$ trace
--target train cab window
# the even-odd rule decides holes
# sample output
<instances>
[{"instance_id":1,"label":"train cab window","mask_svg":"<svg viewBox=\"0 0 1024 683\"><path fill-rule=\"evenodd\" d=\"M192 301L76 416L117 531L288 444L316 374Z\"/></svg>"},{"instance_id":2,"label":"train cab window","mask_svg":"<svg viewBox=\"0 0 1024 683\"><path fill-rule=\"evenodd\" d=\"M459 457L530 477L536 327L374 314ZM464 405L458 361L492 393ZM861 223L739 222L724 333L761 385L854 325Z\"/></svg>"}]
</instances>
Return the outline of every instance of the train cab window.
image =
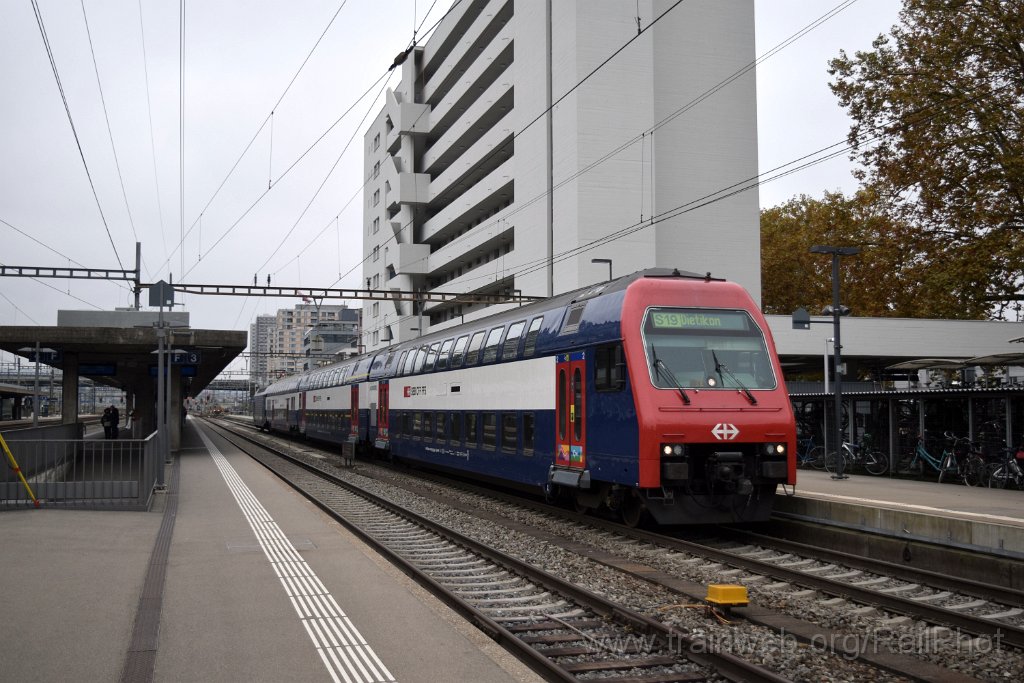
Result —
<instances>
[{"instance_id":1,"label":"train cab window","mask_svg":"<svg viewBox=\"0 0 1024 683\"><path fill-rule=\"evenodd\" d=\"M497 444L497 414L493 412L487 412L482 414L482 426L481 430L482 438L482 447L489 450L494 450Z\"/></svg>"},{"instance_id":2,"label":"train cab window","mask_svg":"<svg viewBox=\"0 0 1024 683\"><path fill-rule=\"evenodd\" d=\"M517 436L519 431L517 428L517 414L513 412L507 412L502 414L502 450L514 453L517 449Z\"/></svg>"},{"instance_id":3,"label":"train cab window","mask_svg":"<svg viewBox=\"0 0 1024 683\"><path fill-rule=\"evenodd\" d=\"M486 344L484 348L482 362L487 363L494 362L497 358L499 342L505 327L503 326L492 329L488 335Z\"/></svg>"},{"instance_id":4,"label":"train cab window","mask_svg":"<svg viewBox=\"0 0 1024 683\"><path fill-rule=\"evenodd\" d=\"M462 414L457 412L452 412L450 415L450 442L454 444L460 443L462 439Z\"/></svg>"},{"instance_id":5,"label":"train cab window","mask_svg":"<svg viewBox=\"0 0 1024 683\"><path fill-rule=\"evenodd\" d=\"M502 356L502 360L515 360L518 354L518 348L522 333L525 326L525 321L521 321L515 323L510 326L503 345Z\"/></svg>"},{"instance_id":6,"label":"train cab window","mask_svg":"<svg viewBox=\"0 0 1024 683\"><path fill-rule=\"evenodd\" d=\"M422 431L423 417L422 412L418 411L413 413L413 420L412 435L418 437L421 435Z\"/></svg>"},{"instance_id":7,"label":"train cab window","mask_svg":"<svg viewBox=\"0 0 1024 683\"><path fill-rule=\"evenodd\" d=\"M479 352L482 345L485 333L484 331L480 331L473 334L469 346L465 363L467 366L476 365L479 359Z\"/></svg>"},{"instance_id":8,"label":"train cab window","mask_svg":"<svg viewBox=\"0 0 1024 683\"><path fill-rule=\"evenodd\" d=\"M467 446L476 447L478 442L478 414L473 412L466 414L465 425L465 437Z\"/></svg>"},{"instance_id":9,"label":"train cab window","mask_svg":"<svg viewBox=\"0 0 1024 683\"><path fill-rule=\"evenodd\" d=\"M594 385L596 392L621 391L625 385L625 364L622 343L597 346L595 351L594 372Z\"/></svg>"},{"instance_id":10,"label":"train cab window","mask_svg":"<svg viewBox=\"0 0 1024 683\"><path fill-rule=\"evenodd\" d=\"M404 366L408 352L409 351L403 351L400 357L396 367L396 375L404 374Z\"/></svg>"},{"instance_id":11,"label":"train cab window","mask_svg":"<svg viewBox=\"0 0 1024 683\"><path fill-rule=\"evenodd\" d=\"M424 372L428 372L433 370L436 363L440 343L434 343L429 347L423 369Z\"/></svg>"},{"instance_id":12,"label":"train cab window","mask_svg":"<svg viewBox=\"0 0 1024 683\"><path fill-rule=\"evenodd\" d=\"M535 413L523 413L522 418L522 430L521 434L523 455L532 455L534 451L535 417Z\"/></svg>"},{"instance_id":13,"label":"train cab window","mask_svg":"<svg viewBox=\"0 0 1024 683\"><path fill-rule=\"evenodd\" d=\"M451 349L455 340L449 339L442 343L436 365L436 370L444 370L448 368L448 363Z\"/></svg>"},{"instance_id":14,"label":"train cab window","mask_svg":"<svg viewBox=\"0 0 1024 683\"><path fill-rule=\"evenodd\" d=\"M456 340L451 360L451 368L457 368L461 367L465 356L465 351L468 343L469 337L468 335L463 335Z\"/></svg>"},{"instance_id":15,"label":"train cab window","mask_svg":"<svg viewBox=\"0 0 1024 683\"><path fill-rule=\"evenodd\" d=\"M443 412L437 412L435 419L435 436L437 441L442 442L447 439L447 414Z\"/></svg>"},{"instance_id":16,"label":"train cab window","mask_svg":"<svg viewBox=\"0 0 1024 683\"><path fill-rule=\"evenodd\" d=\"M537 339L539 335L541 326L543 320L543 316L538 316L531 321L529 329L526 336L523 357L528 358L532 357L535 352Z\"/></svg>"}]
</instances>

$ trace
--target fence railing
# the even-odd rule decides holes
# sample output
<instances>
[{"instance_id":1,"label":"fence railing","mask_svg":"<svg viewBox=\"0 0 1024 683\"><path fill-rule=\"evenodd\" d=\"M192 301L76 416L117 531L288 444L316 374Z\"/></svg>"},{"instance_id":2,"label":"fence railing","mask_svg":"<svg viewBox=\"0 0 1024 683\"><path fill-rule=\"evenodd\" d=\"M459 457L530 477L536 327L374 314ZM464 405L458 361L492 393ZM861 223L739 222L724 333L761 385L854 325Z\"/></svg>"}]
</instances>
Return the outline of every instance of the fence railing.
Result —
<instances>
[{"instance_id":1,"label":"fence railing","mask_svg":"<svg viewBox=\"0 0 1024 683\"><path fill-rule=\"evenodd\" d=\"M8 445L37 500L46 508L132 510L148 510L157 477L157 468L163 466L157 450L157 441L154 433L144 439L89 440L80 439L9 440ZM33 507L33 502L24 486L10 467L0 461L0 510Z\"/></svg>"}]
</instances>

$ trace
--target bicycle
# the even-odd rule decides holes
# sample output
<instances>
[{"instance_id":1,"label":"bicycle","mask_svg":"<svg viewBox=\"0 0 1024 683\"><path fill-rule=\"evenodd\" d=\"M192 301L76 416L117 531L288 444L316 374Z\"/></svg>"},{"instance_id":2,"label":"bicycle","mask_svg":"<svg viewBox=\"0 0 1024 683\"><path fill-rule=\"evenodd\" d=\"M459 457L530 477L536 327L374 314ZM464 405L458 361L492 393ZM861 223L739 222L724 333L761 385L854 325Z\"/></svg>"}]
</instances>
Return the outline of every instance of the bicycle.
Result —
<instances>
[{"instance_id":1,"label":"bicycle","mask_svg":"<svg viewBox=\"0 0 1024 683\"><path fill-rule=\"evenodd\" d=\"M888 469L889 464L887 455L876 449L870 449L865 443L857 443L843 442L840 451L843 462L843 471L847 470L854 465L860 465L870 474L877 476L884 474ZM839 457L836 451L832 451L825 456L824 463L825 470L831 473L836 471L839 464Z\"/></svg>"},{"instance_id":2,"label":"bicycle","mask_svg":"<svg viewBox=\"0 0 1024 683\"><path fill-rule=\"evenodd\" d=\"M987 473L987 483L990 488L1006 488L1011 485L1017 488L1024 488L1024 470L1021 465L1024 461L1024 449L1005 449L1004 454L998 462L989 465Z\"/></svg>"},{"instance_id":3,"label":"bicycle","mask_svg":"<svg viewBox=\"0 0 1024 683\"><path fill-rule=\"evenodd\" d=\"M979 485L982 481L986 470L984 458L974 450L970 441L946 431L945 436L952 446L945 448L939 458L933 455L925 448L923 436L918 438L914 453L909 462L901 463L898 471L919 475L923 473L925 463L939 475L937 480L940 484L947 475L958 475L965 485L972 486ZM959 450L961 456L956 455Z\"/></svg>"},{"instance_id":4,"label":"bicycle","mask_svg":"<svg viewBox=\"0 0 1024 683\"><path fill-rule=\"evenodd\" d=\"M815 445L813 435L798 441L797 446L797 466L801 468L811 467L819 470L824 468L824 451L823 447Z\"/></svg>"}]
</instances>

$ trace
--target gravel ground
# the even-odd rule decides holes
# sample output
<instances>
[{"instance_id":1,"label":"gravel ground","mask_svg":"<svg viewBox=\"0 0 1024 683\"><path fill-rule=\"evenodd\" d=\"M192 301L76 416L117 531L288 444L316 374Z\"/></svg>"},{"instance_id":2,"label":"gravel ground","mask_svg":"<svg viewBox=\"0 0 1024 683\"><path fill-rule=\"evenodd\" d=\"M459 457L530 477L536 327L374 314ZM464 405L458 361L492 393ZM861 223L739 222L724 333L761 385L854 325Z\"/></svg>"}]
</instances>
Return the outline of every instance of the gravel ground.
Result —
<instances>
[{"instance_id":1,"label":"gravel ground","mask_svg":"<svg viewBox=\"0 0 1024 683\"><path fill-rule=\"evenodd\" d=\"M795 681L895 681L906 680L863 663L850 656L833 655L812 644L799 643L791 636L741 621L726 625L706 616L704 611L684 604L683 597L547 543L469 515L402 489L403 485L415 486L510 519L654 567L681 578L700 583L722 582L724 566L631 541L566 520L456 490L386 468L360 463L355 470L336 468L338 476L453 529L587 589L672 626L692 637L705 639L709 647L724 650L754 662ZM853 603L824 603L828 597L813 591L772 587L772 580L759 580L746 573L728 577L728 582L747 584L751 602L790 614L835 631L843 644L871 652L895 652L910 655L985 681L1009 681L1024 678L1024 654L990 639L978 639L943 628L881 612L853 613ZM284 441L283 445L295 451L295 446ZM318 464L323 465L326 459L317 457ZM371 475L361 477L360 469Z\"/></svg>"}]
</instances>

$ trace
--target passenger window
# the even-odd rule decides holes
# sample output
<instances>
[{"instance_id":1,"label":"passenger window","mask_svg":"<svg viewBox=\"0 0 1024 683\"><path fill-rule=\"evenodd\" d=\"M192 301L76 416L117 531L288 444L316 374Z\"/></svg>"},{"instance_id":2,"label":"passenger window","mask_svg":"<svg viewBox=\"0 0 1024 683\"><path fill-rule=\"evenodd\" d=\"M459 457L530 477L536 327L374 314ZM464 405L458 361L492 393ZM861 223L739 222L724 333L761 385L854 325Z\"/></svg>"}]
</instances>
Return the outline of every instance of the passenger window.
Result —
<instances>
[{"instance_id":1,"label":"passenger window","mask_svg":"<svg viewBox=\"0 0 1024 683\"><path fill-rule=\"evenodd\" d=\"M467 366L477 364L479 357L479 351L483 343L485 332L481 331L473 334L469 346L469 348L465 362Z\"/></svg>"},{"instance_id":2,"label":"passenger window","mask_svg":"<svg viewBox=\"0 0 1024 683\"><path fill-rule=\"evenodd\" d=\"M451 361L451 368L457 368L461 367L465 356L465 352L469 338L468 335L463 335L456 340Z\"/></svg>"},{"instance_id":3,"label":"passenger window","mask_svg":"<svg viewBox=\"0 0 1024 683\"><path fill-rule=\"evenodd\" d=\"M413 415L413 425L412 434L417 437L421 435L422 419L422 414L420 411L416 411Z\"/></svg>"},{"instance_id":4,"label":"passenger window","mask_svg":"<svg viewBox=\"0 0 1024 683\"><path fill-rule=\"evenodd\" d=\"M502 418L502 446L503 450L515 453L517 447L517 413L503 413Z\"/></svg>"},{"instance_id":5,"label":"passenger window","mask_svg":"<svg viewBox=\"0 0 1024 683\"><path fill-rule=\"evenodd\" d=\"M504 327L497 327L490 331L484 349L482 362L487 363L494 362L497 358L498 346Z\"/></svg>"},{"instance_id":6,"label":"passenger window","mask_svg":"<svg viewBox=\"0 0 1024 683\"><path fill-rule=\"evenodd\" d=\"M403 374L404 369L404 365L408 351L403 351L399 359L398 363L396 367L396 375Z\"/></svg>"},{"instance_id":7,"label":"passenger window","mask_svg":"<svg viewBox=\"0 0 1024 683\"><path fill-rule=\"evenodd\" d=\"M423 371L428 372L434 369L437 358L438 350L441 343L434 343L429 348Z\"/></svg>"},{"instance_id":8,"label":"passenger window","mask_svg":"<svg viewBox=\"0 0 1024 683\"><path fill-rule=\"evenodd\" d=\"M446 422L447 413L439 412L436 415L436 430L435 432L437 441L445 441L447 437Z\"/></svg>"},{"instance_id":9,"label":"passenger window","mask_svg":"<svg viewBox=\"0 0 1024 683\"><path fill-rule=\"evenodd\" d=\"M522 335L523 330L525 326L525 321L521 321L511 325L503 345L502 356L502 360L513 360L517 357L519 341Z\"/></svg>"},{"instance_id":10,"label":"passenger window","mask_svg":"<svg viewBox=\"0 0 1024 683\"><path fill-rule=\"evenodd\" d=\"M482 444L484 448L492 450L496 447L497 433L497 414L492 412L482 413Z\"/></svg>"},{"instance_id":11,"label":"passenger window","mask_svg":"<svg viewBox=\"0 0 1024 683\"><path fill-rule=\"evenodd\" d=\"M450 415L450 441L454 444L460 443L462 438L462 413L452 412Z\"/></svg>"},{"instance_id":12,"label":"passenger window","mask_svg":"<svg viewBox=\"0 0 1024 683\"><path fill-rule=\"evenodd\" d=\"M478 438L478 413L468 413L466 416L465 426L466 438L466 442L467 446L477 447Z\"/></svg>"},{"instance_id":13,"label":"passenger window","mask_svg":"<svg viewBox=\"0 0 1024 683\"><path fill-rule=\"evenodd\" d=\"M423 417L423 421L421 434L424 440L431 439L433 438L433 413L429 412L424 412Z\"/></svg>"},{"instance_id":14,"label":"passenger window","mask_svg":"<svg viewBox=\"0 0 1024 683\"><path fill-rule=\"evenodd\" d=\"M416 359L414 369L414 373L420 373L422 370L426 359L427 351L427 347L425 346L419 349L416 354Z\"/></svg>"},{"instance_id":15,"label":"passenger window","mask_svg":"<svg viewBox=\"0 0 1024 683\"><path fill-rule=\"evenodd\" d=\"M416 355L416 349L412 349L408 351L408 357L407 357L403 372L404 375L409 375L413 372Z\"/></svg>"},{"instance_id":16,"label":"passenger window","mask_svg":"<svg viewBox=\"0 0 1024 683\"><path fill-rule=\"evenodd\" d=\"M449 356L454 340L450 339L444 342L441 346L439 356L435 367L439 370L447 369L448 365Z\"/></svg>"},{"instance_id":17,"label":"passenger window","mask_svg":"<svg viewBox=\"0 0 1024 683\"><path fill-rule=\"evenodd\" d=\"M534 356L536 345L543 319L542 315L535 318L531 321L529 330L526 337L523 355L524 358L528 358Z\"/></svg>"},{"instance_id":18,"label":"passenger window","mask_svg":"<svg viewBox=\"0 0 1024 683\"><path fill-rule=\"evenodd\" d=\"M594 375L594 386L596 391L621 391L625 385L625 362L621 342L597 347L595 351Z\"/></svg>"}]
</instances>

